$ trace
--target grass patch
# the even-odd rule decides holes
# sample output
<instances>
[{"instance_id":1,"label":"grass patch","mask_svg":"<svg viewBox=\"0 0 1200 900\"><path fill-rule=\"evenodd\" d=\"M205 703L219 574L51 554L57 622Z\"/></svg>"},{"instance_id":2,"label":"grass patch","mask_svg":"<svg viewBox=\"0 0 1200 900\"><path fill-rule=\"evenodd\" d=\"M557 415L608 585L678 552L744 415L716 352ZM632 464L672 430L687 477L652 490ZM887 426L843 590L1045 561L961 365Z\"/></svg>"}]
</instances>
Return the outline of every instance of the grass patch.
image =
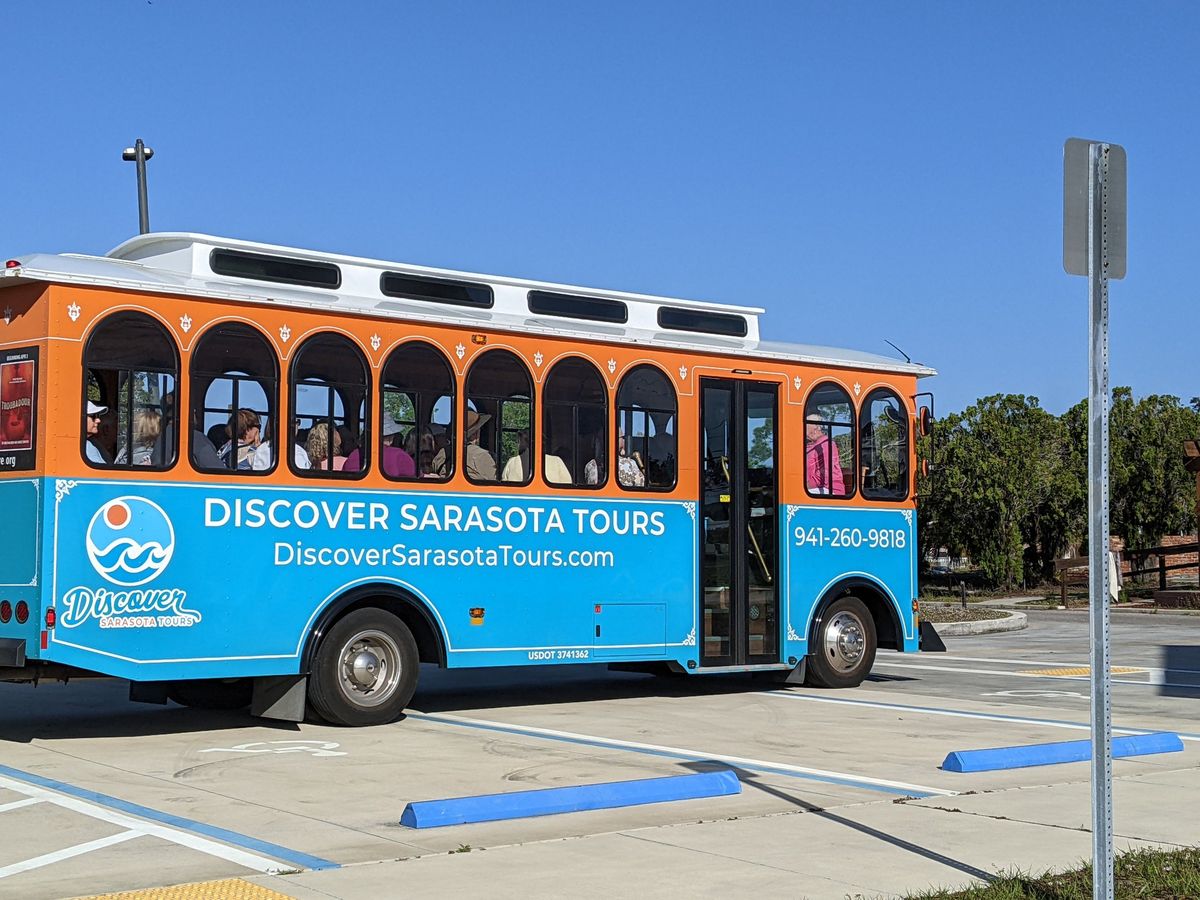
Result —
<instances>
[{"instance_id":1,"label":"grass patch","mask_svg":"<svg viewBox=\"0 0 1200 900\"><path fill-rule=\"evenodd\" d=\"M1118 900L1186 900L1200 897L1200 847L1174 851L1138 850L1117 856L1114 865L1114 897ZM1001 875L991 884L960 891L934 891L906 895L906 900L1092 900L1091 865L1086 865L1081 868L1057 875L1048 875L1037 878L1023 875Z\"/></svg>"}]
</instances>

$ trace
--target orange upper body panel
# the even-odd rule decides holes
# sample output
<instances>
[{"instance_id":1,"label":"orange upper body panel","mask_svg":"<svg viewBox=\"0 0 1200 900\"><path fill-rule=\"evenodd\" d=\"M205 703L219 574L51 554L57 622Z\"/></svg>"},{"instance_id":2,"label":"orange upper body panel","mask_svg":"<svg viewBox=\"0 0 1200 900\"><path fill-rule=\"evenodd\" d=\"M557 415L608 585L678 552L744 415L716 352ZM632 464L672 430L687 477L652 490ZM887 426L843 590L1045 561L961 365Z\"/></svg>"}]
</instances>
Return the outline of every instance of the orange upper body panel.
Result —
<instances>
[{"instance_id":1,"label":"orange upper body panel","mask_svg":"<svg viewBox=\"0 0 1200 900\"><path fill-rule=\"evenodd\" d=\"M673 491L636 496L694 499L699 493L700 379L718 377L773 383L779 386L778 446L781 502L794 504L823 503L890 508L914 504L913 489L903 503L865 500L859 494L849 499L811 498L804 489L804 403L812 387L833 380L858 404L876 387L889 387L899 396L913 422L916 376L858 368L828 368L776 360L541 335L527 335L462 326L407 322L393 318L339 315L330 311L63 285L23 285L0 292L0 310L10 306L14 313L0 332L0 347L41 346L38 470L55 477L130 478L129 470L102 470L87 465L81 455L82 402L85 388L84 351L90 333L106 316L119 311L140 311L161 323L177 344L181 364L176 401L181 409L191 409L189 357L206 331L220 322L242 322L263 332L280 360L279 421L288 421L288 359L307 337L326 330L346 335L358 346L370 365L373 405L383 362L404 342L419 339L439 347L457 376L457 421L462 423L463 379L477 354L498 347L510 349L526 363L535 384L535 422L541 422L541 386L554 363L573 355L592 361L606 381L610 416L614 414L617 387L623 375L641 363L656 366L667 375L678 396L678 478ZM576 490L548 487L538 477L528 486L471 484L458 466L450 482L397 482L386 479L375 464L359 481L299 477L282 465L262 479L268 483L387 490L425 490L488 493L571 494ZM187 461L187 434L179 436L184 452L168 471L138 470L137 478L156 481L229 482L230 473L196 473ZM584 492L588 496L630 497L612 478L602 489ZM540 426L532 429L540 445Z\"/></svg>"}]
</instances>

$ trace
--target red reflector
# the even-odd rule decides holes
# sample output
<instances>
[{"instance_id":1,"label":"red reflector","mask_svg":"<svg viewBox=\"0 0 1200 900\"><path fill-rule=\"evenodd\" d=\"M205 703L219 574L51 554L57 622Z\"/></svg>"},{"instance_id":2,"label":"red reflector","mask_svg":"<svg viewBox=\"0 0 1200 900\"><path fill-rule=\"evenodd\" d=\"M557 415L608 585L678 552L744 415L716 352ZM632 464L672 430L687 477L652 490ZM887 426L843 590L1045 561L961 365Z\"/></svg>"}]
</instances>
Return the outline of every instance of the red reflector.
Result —
<instances>
[{"instance_id":1,"label":"red reflector","mask_svg":"<svg viewBox=\"0 0 1200 900\"><path fill-rule=\"evenodd\" d=\"M15 616L18 624L24 624L28 621L29 615L29 609L28 604L24 601L18 601L15 608Z\"/></svg>"},{"instance_id":2,"label":"red reflector","mask_svg":"<svg viewBox=\"0 0 1200 900\"><path fill-rule=\"evenodd\" d=\"M0 601L0 623L5 623L9 622L12 616L12 606L9 600Z\"/></svg>"},{"instance_id":3,"label":"red reflector","mask_svg":"<svg viewBox=\"0 0 1200 900\"><path fill-rule=\"evenodd\" d=\"M603 611L601 605L597 604L594 609L595 614L599 614Z\"/></svg>"},{"instance_id":4,"label":"red reflector","mask_svg":"<svg viewBox=\"0 0 1200 900\"><path fill-rule=\"evenodd\" d=\"M40 646L42 650L48 650L48 632L44 630L40 634Z\"/></svg>"},{"instance_id":5,"label":"red reflector","mask_svg":"<svg viewBox=\"0 0 1200 900\"><path fill-rule=\"evenodd\" d=\"M20 261L15 259L10 259L6 261L5 266L6 269L11 269L20 267L21 265Z\"/></svg>"},{"instance_id":6,"label":"red reflector","mask_svg":"<svg viewBox=\"0 0 1200 900\"><path fill-rule=\"evenodd\" d=\"M49 607L46 611L45 618L45 624L48 629L56 627L56 611L53 607Z\"/></svg>"}]
</instances>

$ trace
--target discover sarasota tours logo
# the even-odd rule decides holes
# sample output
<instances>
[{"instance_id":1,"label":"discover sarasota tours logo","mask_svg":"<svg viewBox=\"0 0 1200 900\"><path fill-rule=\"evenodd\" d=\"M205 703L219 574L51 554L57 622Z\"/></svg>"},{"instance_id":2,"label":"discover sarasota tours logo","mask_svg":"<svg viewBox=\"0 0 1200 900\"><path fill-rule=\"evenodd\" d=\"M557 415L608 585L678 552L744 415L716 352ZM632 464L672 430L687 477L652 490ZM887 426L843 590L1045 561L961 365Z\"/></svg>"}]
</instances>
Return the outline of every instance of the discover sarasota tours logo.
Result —
<instances>
[{"instance_id":1,"label":"discover sarasota tours logo","mask_svg":"<svg viewBox=\"0 0 1200 900\"><path fill-rule=\"evenodd\" d=\"M89 561L97 574L118 589L73 587L63 595L59 624L70 629L96 619L101 628L188 627L201 621L200 613L185 608L186 592L179 589L143 587L159 577L169 564L175 548L175 530L165 511L154 502L138 496L123 496L104 503L92 517L85 534L85 547Z\"/></svg>"}]
</instances>

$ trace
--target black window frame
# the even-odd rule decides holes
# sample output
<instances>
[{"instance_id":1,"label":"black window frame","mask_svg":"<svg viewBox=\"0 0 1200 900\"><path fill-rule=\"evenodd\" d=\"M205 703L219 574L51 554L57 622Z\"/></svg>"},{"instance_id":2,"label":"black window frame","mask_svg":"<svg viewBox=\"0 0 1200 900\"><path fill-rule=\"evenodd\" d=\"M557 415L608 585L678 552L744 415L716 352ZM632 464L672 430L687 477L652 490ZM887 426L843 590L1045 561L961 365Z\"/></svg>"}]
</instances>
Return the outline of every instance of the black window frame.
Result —
<instances>
[{"instance_id":1,"label":"black window frame","mask_svg":"<svg viewBox=\"0 0 1200 900\"><path fill-rule=\"evenodd\" d=\"M861 481L860 492L863 498L883 502L904 502L909 498L911 487L911 449L912 429L910 423L910 415L901 395L891 387L881 386L872 389L863 400L859 408L858 443L858 457ZM866 455L864 451L865 434L868 427L874 429L874 416L868 415L872 402L877 399L894 400L903 420L896 424L904 429L902 464L902 470L899 474L899 480L903 489L899 495L891 491L879 491L866 487L866 473L862 462Z\"/></svg>"},{"instance_id":2,"label":"black window frame","mask_svg":"<svg viewBox=\"0 0 1200 900\"><path fill-rule=\"evenodd\" d=\"M420 275L385 270L380 276L379 285L380 292L385 296L416 301L479 309L491 309L494 305L494 292L491 286L485 283ZM463 296L459 298L420 291L402 290L394 286L397 281L405 281L417 285L424 285L446 289L460 289ZM486 292L486 298L471 298L470 293Z\"/></svg>"},{"instance_id":3,"label":"black window frame","mask_svg":"<svg viewBox=\"0 0 1200 900\"><path fill-rule=\"evenodd\" d=\"M171 471L177 464L180 457L179 401L180 397L181 355L179 348L169 329L154 316L135 310L120 310L106 316L92 328L85 343L82 356L81 429L79 448L81 459L91 468L102 471ZM172 457L161 464L138 465L133 462L133 430L136 411L133 392L133 373L172 376L173 388L161 396L158 407L142 407L156 408L165 421L166 417L165 396L174 393L174 413L169 422L170 432L165 443L172 447ZM117 397L100 396L100 404L108 407L108 414L119 415L121 392L128 392L129 419L126 430L127 462L116 462L116 451L120 446L120 433L112 462L97 464L87 457L88 438L86 424L89 382L93 371L114 371L118 373L115 389L118 393ZM99 368L94 365L94 346L99 336L111 328L117 328L127 322L138 322L140 327L148 326L157 331L169 347L173 361L173 370L156 367L130 368L115 367ZM106 387L96 378L99 389L103 391ZM160 428L160 439L166 433Z\"/></svg>"},{"instance_id":4,"label":"black window frame","mask_svg":"<svg viewBox=\"0 0 1200 900\"><path fill-rule=\"evenodd\" d=\"M609 396L608 386L599 369L593 362L583 356L571 355L558 360L548 372L542 386L542 426L541 431L542 461L541 482L551 489L573 491L599 491L607 485L612 469L608 464ZM598 410L598 419L604 432L601 436L600 444L606 456L605 460L596 460L598 466L603 465L603 476L592 486L579 478L585 473L573 474L577 481L565 484L551 482L545 478L545 455L553 453L554 448L545 447L552 409L566 407L571 410L573 449L576 462L579 458L578 443L580 439L579 414L581 409ZM547 396L555 374L569 365L579 365L587 368L601 387L603 399L600 404L552 400Z\"/></svg>"},{"instance_id":5,"label":"black window frame","mask_svg":"<svg viewBox=\"0 0 1200 900\"><path fill-rule=\"evenodd\" d=\"M447 474L438 478L421 474L419 456L420 452L419 439L423 406L420 402L421 391L416 392L417 400L413 402L416 419L415 426L418 430L418 456L414 460L414 475L410 477L389 475L383 467L383 452L385 448L383 431L386 418L385 400L389 393L409 393L396 387L389 388L388 369L402 352L410 352L418 348L432 352L444 366L449 386L448 394L450 401L450 421L446 428L452 438L456 435L457 417L458 385L455 371L447 356L440 347L428 341L418 339L403 343L393 349L380 366L378 397L378 419L377 436L379 471L389 481L408 484L419 482L442 485L450 481L456 472L457 455L451 439L446 456ZM427 408L432 411L432 405Z\"/></svg>"},{"instance_id":6,"label":"black window frame","mask_svg":"<svg viewBox=\"0 0 1200 900\"><path fill-rule=\"evenodd\" d=\"M463 413L460 419L459 435L461 446L458 452L461 460L463 477L471 484L495 487L522 488L531 485L538 470L538 448L540 444L535 433L537 418L537 405L533 375L525 361L514 351L502 347L484 351L473 359L465 374L463 382ZM498 355L510 357L524 374L528 391L529 419L529 465L523 481L503 481L503 470L509 460L501 461L501 448L505 431L517 435L518 445L520 429L505 427L503 420L505 402L523 402L517 395L503 395L471 391L471 380L484 360ZM490 445L479 444L491 454L496 466L496 481L472 479L468 473L466 464L467 440L467 412L476 400L495 402L494 423ZM480 412L476 402L475 411Z\"/></svg>"},{"instance_id":7,"label":"black window frame","mask_svg":"<svg viewBox=\"0 0 1200 900\"><path fill-rule=\"evenodd\" d=\"M628 323L628 307L626 303L608 298L596 297L538 290L529 290L527 294L527 306L530 312L535 314L619 324Z\"/></svg>"},{"instance_id":8,"label":"black window frame","mask_svg":"<svg viewBox=\"0 0 1200 900\"><path fill-rule=\"evenodd\" d=\"M657 311L657 319L659 327L669 330L741 338L745 338L748 333L748 323L746 317L741 315L671 306L660 306Z\"/></svg>"},{"instance_id":9,"label":"black window frame","mask_svg":"<svg viewBox=\"0 0 1200 900\"><path fill-rule=\"evenodd\" d=\"M644 484L640 486L623 484L618 476L613 479L621 490L636 493L670 493L678 487L680 466L679 453L680 410L679 396L669 375L656 365L645 363L636 366L624 374L616 389L614 407L616 418L616 426L613 430L610 460L616 460L610 467L616 474L620 463L619 445L625 410L642 412L649 418L655 413L670 413L674 421L674 430L671 435L674 441L674 463L670 485L652 487L649 482L649 467L648 450L644 455L646 468L643 472ZM622 403L621 394L632 377L643 371L650 371L661 377L670 391L673 399L673 409L653 407L627 405ZM632 445L632 435L627 435L627 442L631 455L635 449ZM643 446L648 448L649 434L645 434Z\"/></svg>"},{"instance_id":10,"label":"black window frame","mask_svg":"<svg viewBox=\"0 0 1200 900\"><path fill-rule=\"evenodd\" d=\"M270 340L257 328L244 322L222 321L214 324L199 336L190 354L189 367L189 398L191 402L188 432L189 464L194 471L207 474L228 474L266 476L271 474L277 469L281 451L279 436L279 395L280 365L278 356ZM233 384L229 414L235 417L242 406L239 402L239 383L247 381L259 384L267 398L269 429L264 439L272 446L272 462L269 468L262 470L246 470L235 467L205 468L197 465L192 445L195 430L208 435L199 425L194 425L196 411L202 414L221 411L206 405L206 396L214 381L221 379L232 380ZM261 342L270 358L273 376L265 381L271 386L271 391L266 388L262 379L249 375L198 371L203 349L208 341L219 339L221 329L244 332ZM203 391L197 391L197 377L207 379ZM286 451L294 454L288 438ZM230 459L236 462L236 448L231 453ZM232 436L230 441L236 441L236 436ZM213 447L219 453L221 447Z\"/></svg>"},{"instance_id":11,"label":"black window frame","mask_svg":"<svg viewBox=\"0 0 1200 900\"><path fill-rule=\"evenodd\" d=\"M369 472L371 460L370 419L372 408L372 387L370 363L365 353L352 338L340 332L325 330L311 335L299 345L289 361L288 370L289 414L292 420L304 417L314 418L313 427L322 420L335 429L337 418L332 395L338 393L343 404L342 423L349 426L351 409L346 398L337 388L363 388L362 402L363 420L360 424L360 432L369 439L360 443L360 468L356 471L311 468L299 469L295 466L295 438L289 426L287 446L287 464L292 474L305 478L344 480L351 481L363 479ZM353 352L363 368L364 382L360 384L327 380L297 380L296 373L307 349L319 341L332 338L343 341ZM331 388L326 415L319 417L297 412L297 387L300 383Z\"/></svg>"},{"instance_id":12,"label":"black window frame","mask_svg":"<svg viewBox=\"0 0 1200 900\"><path fill-rule=\"evenodd\" d=\"M846 500L854 498L858 492L858 412L849 391L839 382L827 379L812 385L805 399L803 420L804 426L802 434L803 460L801 477L806 495L814 499L827 500ZM807 465L809 442L807 431L810 413L810 406L819 392L829 388L835 388L844 395L846 404L850 412L850 423L845 423L820 418L815 424L831 429L836 427L849 429L852 456L849 477L845 476L846 467L842 465L839 457L839 466L843 472L843 480L846 493L840 494L813 492L808 484ZM834 439L831 430L826 434L832 443Z\"/></svg>"},{"instance_id":13,"label":"black window frame","mask_svg":"<svg viewBox=\"0 0 1200 900\"><path fill-rule=\"evenodd\" d=\"M226 277L335 290L341 287L341 269L336 264L314 260L225 248L215 248L210 252L209 265L214 274ZM265 268L266 263L284 269L290 267L334 274L333 281L316 278L306 278L299 274L287 274L283 272L271 272ZM264 264L263 270L247 272L225 265L226 260Z\"/></svg>"}]
</instances>

